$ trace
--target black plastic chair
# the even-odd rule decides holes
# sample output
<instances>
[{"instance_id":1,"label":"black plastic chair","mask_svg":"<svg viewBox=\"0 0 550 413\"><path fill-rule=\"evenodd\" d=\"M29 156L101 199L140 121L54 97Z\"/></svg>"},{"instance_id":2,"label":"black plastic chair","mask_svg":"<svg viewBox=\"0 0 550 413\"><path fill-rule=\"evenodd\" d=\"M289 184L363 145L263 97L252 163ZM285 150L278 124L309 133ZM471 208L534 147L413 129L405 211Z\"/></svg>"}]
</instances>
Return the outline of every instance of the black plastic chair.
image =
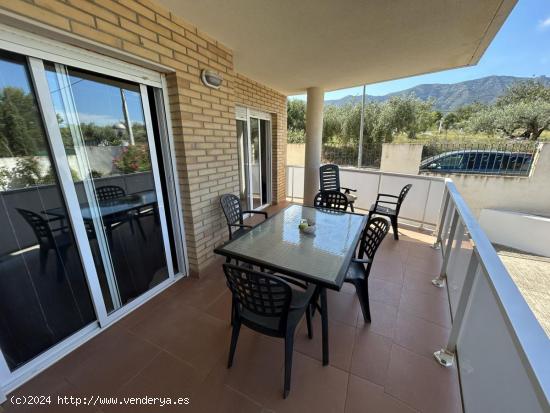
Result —
<instances>
[{"instance_id":1,"label":"black plastic chair","mask_svg":"<svg viewBox=\"0 0 550 413\"><path fill-rule=\"evenodd\" d=\"M95 187L97 198L100 201L115 200L126 196L124 189L118 186L112 185L105 185L107 186Z\"/></svg>"},{"instance_id":2,"label":"black plastic chair","mask_svg":"<svg viewBox=\"0 0 550 413\"><path fill-rule=\"evenodd\" d=\"M314 207L320 209L335 211L346 211L348 207L349 203L346 196L342 193L338 191L322 191L317 193L314 199Z\"/></svg>"},{"instance_id":3,"label":"black plastic chair","mask_svg":"<svg viewBox=\"0 0 550 413\"><path fill-rule=\"evenodd\" d=\"M360 303L365 322L371 322L368 288L368 279L376 252L382 241L389 230L389 223L385 218L379 217L369 219L366 227L363 232L359 245L359 249L357 257L352 259L345 278L345 282L352 283L355 287Z\"/></svg>"},{"instance_id":4,"label":"black plastic chair","mask_svg":"<svg viewBox=\"0 0 550 413\"><path fill-rule=\"evenodd\" d=\"M343 194L345 195L350 207L350 211L354 212L354 203L357 198L355 195L351 194L351 192L356 192L356 189L349 188L340 186L339 169L338 165L332 164L325 164L320 167L320 192L329 191L335 191L339 192L344 191Z\"/></svg>"},{"instance_id":5,"label":"black plastic chair","mask_svg":"<svg viewBox=\"0 0 550 413\"><path fill-rule=\"evenodd\" d=\"M136 221L138 228L143 239L145 240L146 236L140 220L139 210L122 213L103 218L103 223L107 229L110 244L112 245L112 235L111 231L123 223L128 222L130 226L131 233L135 234L134 225L134 221ZM115 185L107 185L95 188L98 201L104 203L109 201L113 201L125 197L126 193L124 189Z\"/></svg>"},{"instance_id":6,"label":"black plastic chair","mask_svg":"<svg viewBox=\"0 0 550 413\"><path fill-rule=\"evenodd\" d=\"M316 287L310 286L305 290L299 290L291 287L289 283L274 275L256 271L243 267L227 264L223 265L228 285L232 293L235 309L228 363L228 369L232 366L240 328L243 324L255 331L269 336L284 338L285 346L284 399L288 396L290 389L294 335L296 328L305 313L308 330L308 336L312 338L311 321L309 305L316 291Z\"/></svg>"},{"instance_id":7,"label":"black plastic chair","mask_svg":"<svg viewBox=\"0 0 550 413\"><path fill-rule=\"evenodd\" d=\"M51 224L55 222L59 222L61 218L55 218L48 220L36 213L25 209L15 208L19 213L31 227L37 239L39 246L39 250L40 268L41 274L44 274L47 265L49 250L55 250L57 261L57 277L60 282L63 277L63 267L66 260L67 252L68 248L74 243L67 227L62 226L52 229Z\"/></svg>"},{"instance_id":8,"label":"black plastic chair","mask_svg":"<svg viewBox=\"0 0 550 413\"><path fill-rule=\"evenodd\" d=\"M369 213L371 215L380 215L388 217L391 222L394 234L394 239L399 240L398 231L398 218L401 206L412 185L408 184L403 187L398 196L389 194L379 193L376 200L375 204L371 206ZM384 205L393 205L393 207L386 206Z\"/></svg>"},{"instance_id":9,"label":"black plastic chair","mask_svg":"<svg viewBox=\"0 0 550 413\"><path fill-rule=\"evenodd\" d=\"M249 230L253 228L253 226L244 224L244 213L255 214L259 214L264 216L264 220L268 218L267 213L262 211L246 210L242 210L239 197L233 194L225 194L220 197L220 203L227 222L227 225L229 233L229 239L237 238ZM237 230L233 231L233 228L238 228Z\"/></svg>"}]
</instances>

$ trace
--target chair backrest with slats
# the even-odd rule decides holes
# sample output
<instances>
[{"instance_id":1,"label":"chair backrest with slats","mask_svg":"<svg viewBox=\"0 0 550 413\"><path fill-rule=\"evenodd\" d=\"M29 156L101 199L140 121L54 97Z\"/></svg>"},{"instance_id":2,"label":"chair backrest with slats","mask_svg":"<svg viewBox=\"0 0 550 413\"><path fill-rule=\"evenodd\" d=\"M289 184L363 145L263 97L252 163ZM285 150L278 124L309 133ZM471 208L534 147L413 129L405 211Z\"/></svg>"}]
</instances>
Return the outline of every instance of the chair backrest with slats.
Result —
<instances>
[{"instance_id":1,"label":"chair backrest with slats","mask_svg":"<svg viewBox=\"0 0 550 413\"><path fill-rule=\"evenodd\" d=\"M230 224L241 223L243 222L242 211L241 207L240 200L236 195L232 194L223 194L220 198L220 203L228 225Z\"/></svg>"},{"instance_id":2,"label":"chair backrest with slats","mask_svg":"<svg viewBox=\"0 0 550 413\"><path fill-rule=\"evenodd\" d=\"M292 288L283 280L271 274L255 271L249 268L224 263L223 267L229 287L238 306L239 316L246 320L247 316L247 312L262 317L274 318L276 322L269 324L278 326L278 331L284 331L286 327L286 323L292 297ZM258 319L255 317L250 317L247 321L258 324ZM248 311L242 311L239 306ZM264 325L259 327L269 327Z\"/></svg>"},{"instance_id":3,"label":"chair backrest with slats","mask_svg":"<svg viewBox=\"0 0 550 413\"><path fill-rule=\"evenodd\" d=\"M46 244L49 246L53 246L53 237L51 229L49 226L47 221L38 214L34 212L24 209L16 208L17 210L25 220L32 228L40 244Z\"/></svg>"},{"instance_id":4,"label":"chair backrest with slats","mask_svg":"<svg viewBox=\"0 0 550 413\"><path fill-rule=\"evenodd\" d=\"M340 191L339 167L334 164L325 164L320 167L320 191Z\"/></svg>"},{"instance_id":5,"label":"chair backrest with slats","mask_svg":"<svg viewBox=\"0 0 550 413\"><path fill-rule=\"evenodd\" d=\"M358 257L363 258L367 257L372 261L378 248L389 230L390 224L385 218L380 217L376 217L369 220L363 234L361 239Z\"/></svg>"},{"instance_id":6,"label":"chair backrest with slats","mask_svg":"<svg viewBox=\"0 0 550 413\"><path fill-rule=\"evenodd\" d=\"M105 185L107 186L95 187L97 198L100 201L112 200L120 198L125 196L126 194L123 188L115 185Z\"/></svg>"},{"instance_id":7,"label":"chair backrest with slats","mask_svg":"<svg viewBox=\"0 0 550 413\"><path fill-rule=\"evenodd\" d=\"M333 210L334 211L346 211L349 203L345 195L338 191L321 191L315 196L314 201L314 208Z\"/></svg>"},{"instance_id":8,"label":"chair backrest with slats","mask_svg":"<svg viewBox=\"0 0 550 413\"><path fill-rule=\"evenodd\" d=\"M404 186L400 192L397 202L396 208L396 212L398 215L401 207L401 205L412 186L412 184L408 184Z\"/></svg>"}]
</instances>

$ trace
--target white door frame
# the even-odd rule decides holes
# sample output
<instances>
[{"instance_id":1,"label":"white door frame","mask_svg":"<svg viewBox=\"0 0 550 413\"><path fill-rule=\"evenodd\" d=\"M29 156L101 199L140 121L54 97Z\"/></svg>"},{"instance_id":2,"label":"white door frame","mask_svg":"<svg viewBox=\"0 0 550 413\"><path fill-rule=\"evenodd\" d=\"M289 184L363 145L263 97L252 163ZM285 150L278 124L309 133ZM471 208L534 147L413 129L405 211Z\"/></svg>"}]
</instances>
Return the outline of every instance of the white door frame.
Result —
<instances>
[{"instance_id":1,"label":"white door frame","mask_svg":"<svg viewBox=\"0 0 550 413\"><path fill-rule=\"evenodd\" d=\"M174 231L175 244L183 244L176 250L180 273L174 274L166 221L164 201L160 184L160 173L156 156L161 156L156 152L146 85L161 89L163 93L163 100L155 103L164 105L163 112L169 115L166 82L163 75L136 66L136 74L132 74L132 64L119 62L114 70L104 63L108 58L85 50L65 45L61 54L56 54L57 43L46 39L36 43L37 36L0 24L0 49L20 54L27 57L28 67L34 87L35 97L42 117L48 143L52 151L53 165L58 175L60 191L64 199L93 304L97 320L74 333L15 370L11 372L2 352L0 350L0 404L4 401L7 394L34 376L102 331L106 327L118 320L162 291L176 280L189 273L180 195L178 185L174 183L174 188L168 187L169 197L174 195L178 213L174 215L173 225L179 225L179 231ZM108 315L102 293L91 250L82 218L81 212L52 102L42 59L70 65L110 76L139 83L140 87L150 152L169 277L134 300ZM178 183L170 116L166 115L163 120L167 122L166 140L170 143L171 152L171 180ZM79 55L74 58L75 50L79 51ZM24 33L24 38L19 37L19 33ZM94 59L101 64L95 65ZM142 75L147 71L147 77Z\"/></svg>"},{"instance_id":2,"label":"white door frame","mask_svg":"<svg viewBox=\"0 0 550 413\"><path fill-rule=\"evenodd\" d=\"M271 134L272 124L272 118L269 113L250 108L236 105L236 119L246 121L246 143L247 153L244 154L248 162L244 164L248 169L248 188L247 199L250 209L260 210L269 206L272 202L272 138ZM261 120L268 121L267 134L265 138L267 145L267 153L266 160L268 164L266 169L267 175L267 197L261 205L255 208L253 204L253 187L252 183L253 175L251 168L252 163L251 138L251 118L258 120L259 158L259 184L260 200L262 196L261 192L262 178L262 163L261 159L262 141Z\"/></svg>"}]
</instances>

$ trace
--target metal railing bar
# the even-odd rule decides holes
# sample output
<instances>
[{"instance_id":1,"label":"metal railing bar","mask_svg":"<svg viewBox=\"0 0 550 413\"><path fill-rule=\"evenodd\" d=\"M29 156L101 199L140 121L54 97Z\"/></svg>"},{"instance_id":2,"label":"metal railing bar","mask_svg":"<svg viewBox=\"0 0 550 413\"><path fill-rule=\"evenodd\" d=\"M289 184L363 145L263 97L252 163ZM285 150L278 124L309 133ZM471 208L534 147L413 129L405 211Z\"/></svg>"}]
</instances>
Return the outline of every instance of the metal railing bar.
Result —
<instances>
[{"instance_id":1,"label":"metal railing bar","mask_svg":"<svg viewBox=\"0 0 550 413\"><path fill-rule=\"evenodd\" d=\"M549 341L547 336L527 304L489 240L455 186L451 181L446 184L457 213L465 226L476 249L479 259L479 263L486 275L507 324L521 356L525 361L528 373L532 375L533 381L536 385L539 396L550 406L550 360Z\"/></svg>"}]
</instances>

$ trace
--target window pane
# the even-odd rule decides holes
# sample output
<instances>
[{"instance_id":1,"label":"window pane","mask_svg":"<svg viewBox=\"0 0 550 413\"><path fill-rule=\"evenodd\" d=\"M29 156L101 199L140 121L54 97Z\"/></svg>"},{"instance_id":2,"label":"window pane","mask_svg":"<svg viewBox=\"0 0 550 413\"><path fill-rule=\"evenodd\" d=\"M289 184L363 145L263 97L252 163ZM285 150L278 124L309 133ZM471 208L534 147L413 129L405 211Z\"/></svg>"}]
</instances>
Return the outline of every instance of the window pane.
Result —
<instances>
[{"instance_id":1,"label":"window pane","mask_svg":"<svg viewBox=\"0 0 550 413\"><path fill-rule=\"evenodd\" d=\"M86 281L61 192L24 59L13 55L0 54L0 225L2 229L0 240L0 345L9 367L13 370L95 320L95 316ZM62 217L50 215L46 211L52 209L63 211Z\"/></svg>"},{"instance_id":2,"label":"window pane","mask_svg":"<svg viewBox=\"0 0 550 413\"><path fill-rule=\"evenodd\" d=\"M47 65L48 81L67 155L74 170L73 177L102 289L108 312L114 311L169 277L160 221L159 213L141 97L139 86L134 84L58 65Z\"/></svg>"}]
</instances>

